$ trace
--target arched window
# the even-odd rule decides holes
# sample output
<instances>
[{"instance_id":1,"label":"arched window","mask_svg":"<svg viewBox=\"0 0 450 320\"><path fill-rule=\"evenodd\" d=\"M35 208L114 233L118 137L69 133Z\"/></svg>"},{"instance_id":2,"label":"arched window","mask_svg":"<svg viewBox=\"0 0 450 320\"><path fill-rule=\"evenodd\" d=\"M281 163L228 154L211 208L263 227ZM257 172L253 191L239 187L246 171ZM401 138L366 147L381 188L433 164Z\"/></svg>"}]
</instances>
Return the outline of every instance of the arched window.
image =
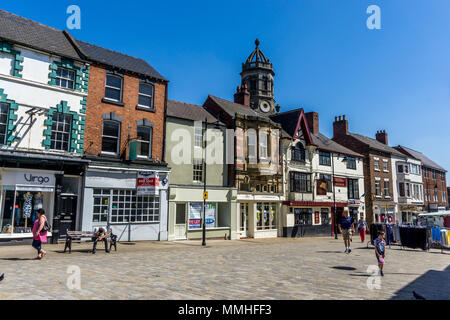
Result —
<instances>
[{"instance_id":1,"label":"arched window","mask_svg":"<svg viewBox=\"0 0 450 320\"><path fill-rule=\"evenodd\" d=\"M304 162L305 160L305 149L302 143L298 142L291 150L291 160L293 161L297 161Z\"/></svg>"}]
</instances>

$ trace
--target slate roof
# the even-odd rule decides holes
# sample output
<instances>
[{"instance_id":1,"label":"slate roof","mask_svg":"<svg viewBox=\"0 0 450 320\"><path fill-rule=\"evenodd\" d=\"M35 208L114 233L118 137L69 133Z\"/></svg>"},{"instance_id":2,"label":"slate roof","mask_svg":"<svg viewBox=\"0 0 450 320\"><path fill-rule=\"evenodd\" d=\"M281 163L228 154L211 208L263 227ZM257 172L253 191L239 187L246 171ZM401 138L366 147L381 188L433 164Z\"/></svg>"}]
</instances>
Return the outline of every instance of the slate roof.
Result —
<instances>
[{"instance_id":1,"label":"slate roof","mask_svg":"<svg viewBox=\"0 0 450 320\"><path fill-rule=\"evenodd\" d=\"M103 64L125 70L160 80L167 81L164 77L145 61L143 59L137 58L104 48L88 43L79 40L75 40L81 48L83 52L87 55L90 60Z\"/></svg>"},{"instance_id":2,"label":"slate roof","mask_svg":"<svg viewBox=\"0 0 450 320\"><path fill-rule=\"evenodd\" d=\"M201 106L182 102L171 100L169 98L167 105L167 116L172 117L190 120L197 121L204 121L206 117L209 123L217 123L217 119L207 111ZM219 121L220 126L225 124Z\"/></svg>"},{"instance_id":3,"label":"slate roof","mask_svg":"<svg viewBox=\"0 0 450 320\"><path fill-rule=\"evenodd\" d=\"M311 135L313 142L318 148L319 149L347 155L355 157L363 158L364 156L349 149L345 147L330 139L321 133L315 134L311 132Z\"/></svg>"},{"instance_id":4,"label":"slate roof","mask_svg":"<svg viewBox=\"0 0 450 320\"><path fill-rule=\"evenodd\" d=\"M67 58L80 61L84 61L77 52L63 31L59 30L19 16L0 10L0 38L20 45L49 53L52 53Z\"/></svg>"},{"instance_id":5,"label":"slate roof","mask_svg":"<svg viewBox=\"0 0 450 320\"><path fill-rule=\"evenodd\" d=\"M276 122L280 124L285 131L290 137L294 136L295 132L301 112L301 109L297 109L289 111L281 113L280 113L270 116L271 119Z\"/></svg>"},{"instance_id":6,"label":"slate roof","mask_svg":"<svg viewBox=\"0 0 450 320\"><path fill-rule=\"evenodd\" d=\"M447 172L448 171L430 159L420 152L406 147L404 146L399 145L398 148L403 148L406 152L407 153L413 157L421 161L423 166L427 167L441 171Z\"/></svg>"},{"instance_id":7,"label":"slate roof","mask_svg":"<svg viewBox=\"0 0 450 320\"><path fill-rule=\"evenodd\" d=\"M232 117L234 118L237 114L248 116L267 118L247 106L239 104L223 99L211 95L207 96L210 98L224 109L224 111Z\"/></svg>"},{"instance_id":8,"label":"slate roof","mask_svg":"<svg viewBox=\"0 0 450 320\"><path fill-rule=\"evenodd\" d=\"M394 148L384 144L374 139L368 137L353 133L348 133L348 136L349 135L363 143L367 145L372 149L391 154L400 157L405 158L405 155Z\"/></svg>"}]
</instances>

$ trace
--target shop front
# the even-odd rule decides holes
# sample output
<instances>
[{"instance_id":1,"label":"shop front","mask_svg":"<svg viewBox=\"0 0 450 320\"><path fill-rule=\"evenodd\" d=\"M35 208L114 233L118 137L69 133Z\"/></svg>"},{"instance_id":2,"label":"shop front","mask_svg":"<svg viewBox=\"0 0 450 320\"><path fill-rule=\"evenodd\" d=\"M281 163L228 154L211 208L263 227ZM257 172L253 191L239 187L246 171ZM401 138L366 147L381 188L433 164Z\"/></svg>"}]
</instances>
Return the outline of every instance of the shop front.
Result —
<instances>
[{"instance_id":1,"label":"shop front","mask_svg":"<svg viewBox=\"0 0 450 320\"><path fill-rule=\"evenodd\" d=\"M114 234L118 236L118 241L167 240L167 222L169 174L168 168L129 166L115 166L108 164L91 163L87 169L84 182L84 198L82 224L81 229L86 232L100 226L110 228ZM150 186L145 185L145 181L150 181Z\"/></svg>"},{"instance_id":2,"label":"shop front","mask_svg":"<svg viewBox=\"0 0 450 320\"><path fill-rule=\"evenodd\" d=\"M1 182L2 186L1 195L0 241L19 239L32 239L32 228L34 223L37 218L37 209L44 209L49 220L53 219L54 197L56 179L55 175L61 172L56 172L39 170L19 169L13 169L3 168L1 174Z\"/></svg>"},{"instance_id":3,"label":"shop front","mask_svg":"<svg viewBox=\"0 0 450 320\"><path fill-rule=\"evenodd\" d=\"M206 239L237 239L238 232L236 213L236 189L224 187L207 187L207 193L206 206L204 211L203 200L204 193L202 186L186 186L172 185L170 188L169 200L168 241L178 240L195 239L200 239L203 237L202 220L205 213Z\"/></svg>"},{"instance_id":4,"label":"shop front","mask_svg":"<svg viewBox=\"0 0 450 320\"><path fill-rule=\"evenodd\" d=\"M285 214L282 232L283 237L302 237L325 236L333 235L335 215L333 214L334 210L334 202L295 201L284 201L283 206ZM338 218L342 215L344 209L347 205L347 203L336 202L336 211Z\"/></svg>"},{"instance_id":5,"label":"shop front","mask_svg":"<svg viewBox=\"0 0 450 320\"><path fill-rule=\"evenodd\" d=\"M256 195L248 193L239 193L237 197L238 201L237 205L239 214L239 238L275 238L281 235L281 226L279 222L281 214L282 204L284 197L276 195Z\"/></svg>"},{"instance_id":6,"label":"shop front","mask_svg":"<svg viewBox=\"0 0 450 320\"><path fill-rule=\"evenodd\" d=\"M399 221L400 223L411 224L416 224L419 214L423 213L423 205L410 205L412 204L406 205L401 205L400 203L399 208Z\"/></svg>"},{"instance_id":7,"label":"shop front","mask_svg":"<svg viewBox=\"0 0 450 320\"><path fill-rule=\"evenodd\" d=\"M387 202L382 202L380 203L374 202L373 207L373 211L374 217L373 221L376 223L388 223L392 224L396 222L397 222L395 209L396 207L396 203L392 202L386 203Z\"/></svg>"}]
</instances>

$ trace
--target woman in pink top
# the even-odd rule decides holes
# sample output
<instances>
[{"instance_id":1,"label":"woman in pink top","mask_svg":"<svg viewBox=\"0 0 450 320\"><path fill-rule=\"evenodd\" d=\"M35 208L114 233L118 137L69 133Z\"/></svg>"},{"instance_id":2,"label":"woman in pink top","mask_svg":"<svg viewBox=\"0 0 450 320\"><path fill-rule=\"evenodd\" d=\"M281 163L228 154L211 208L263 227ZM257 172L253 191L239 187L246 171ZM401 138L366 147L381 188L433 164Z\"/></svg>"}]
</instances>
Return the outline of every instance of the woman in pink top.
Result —
<instances>
[{"instance_id":1,"label":"woman in pink top","mask_svg":"<svg viewBox=\"0 0 450 320\"><path fill-rule=\"evenodd\" d=\"M46 251L42 250L42 243L46 243L47 241L47 231L43 231L45 223L47 219L45 215L45 211L42 209L37 210L38 218L35 222L32 230L33 234L33 239L32 246L38 251L38 255L36 259L40 260L41 259L46 255Z\"/></svg>"}]
</instances>

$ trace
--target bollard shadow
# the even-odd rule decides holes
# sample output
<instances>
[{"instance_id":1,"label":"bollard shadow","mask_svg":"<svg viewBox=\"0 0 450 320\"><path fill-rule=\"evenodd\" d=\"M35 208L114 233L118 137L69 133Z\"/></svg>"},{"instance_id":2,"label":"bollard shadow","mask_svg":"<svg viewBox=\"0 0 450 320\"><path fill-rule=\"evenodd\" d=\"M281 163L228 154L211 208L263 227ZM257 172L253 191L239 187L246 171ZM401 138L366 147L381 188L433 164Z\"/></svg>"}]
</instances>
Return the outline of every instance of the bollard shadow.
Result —
<instances>
[{"instance_id":1,"label":"bollard shadow","mask_svg":"<svg viewBox=\"0 0 450 320\"><path fill-rule=\"evenodd\" d=\"M330 268L338 270L350 271L354 271L357 270L357 269L353 267L343 266L334 266Z\"/></svg>"}]
</instances>

